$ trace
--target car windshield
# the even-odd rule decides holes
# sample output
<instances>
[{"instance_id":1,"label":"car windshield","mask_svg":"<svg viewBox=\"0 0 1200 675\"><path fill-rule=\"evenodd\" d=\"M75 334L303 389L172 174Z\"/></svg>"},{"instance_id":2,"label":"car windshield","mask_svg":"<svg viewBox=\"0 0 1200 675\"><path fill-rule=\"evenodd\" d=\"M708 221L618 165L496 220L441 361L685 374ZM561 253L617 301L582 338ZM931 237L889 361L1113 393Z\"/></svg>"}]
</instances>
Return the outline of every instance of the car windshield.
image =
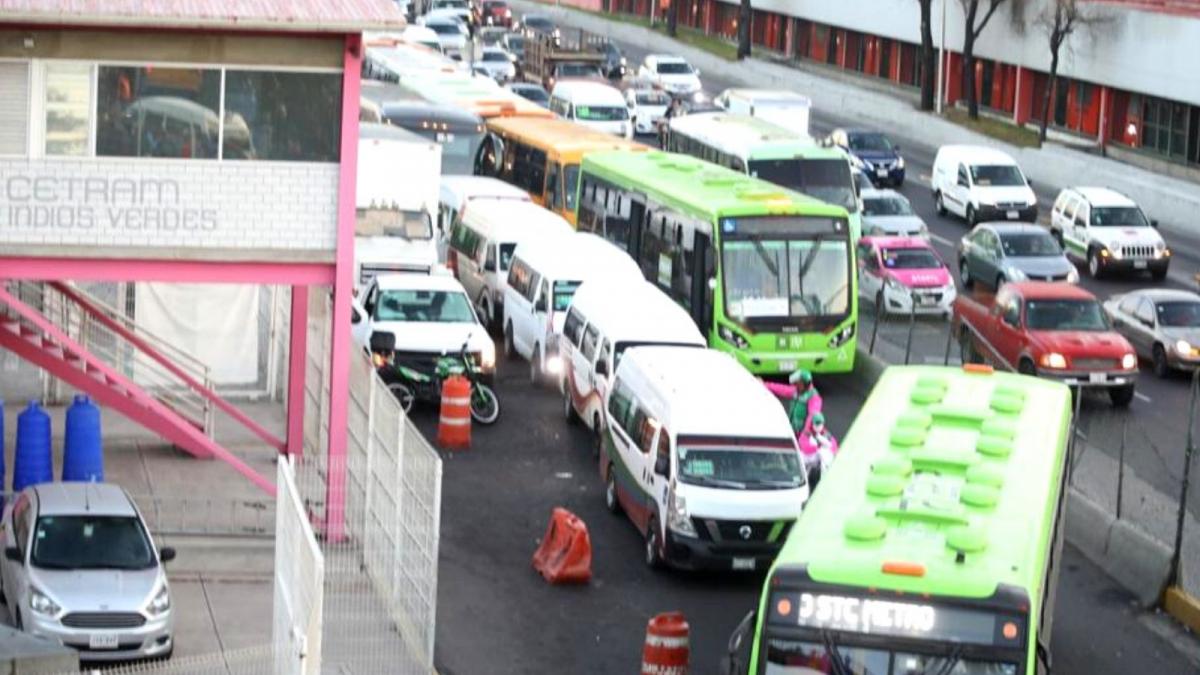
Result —
<instances>
[{"instance_id":1,"label":"car windshield","mask_svg":"<svg viewBox=\"0 0 1200 675\"><path fill-rule=\"evenodd\" d=\"M868 216L892 216L913 215L913 211L908 200L898 196L889 196L885 197L867 197L863 199L863 215Z\"/></svg>"},{"instance_id":2,"label":"car windshield","mask_svg":"<svg viewBox=\"0 0 1200 675\"><path fill-rule=\"evenodd\" d=\"M1124 206L1122 207L1093 207L1091 211L1091 225L1099 227L1121 226L1128 227L1149 227L1150 225L1140 208L1133 206Z\"/></svg>"},{"instance_id":3,"label":"car windshield","mask_svg":"<svg viewBox=\"0 0 1200 675\"><path fill-rule=\"evenodd\" d=\"M574 78L597 77L601 76L599 69L595 66L589 64L575 63L563 63L558 66L557 73L559 78Z\"/></svg>"},{"instance_id":4,"label":"car windshield","mask_svg":"<svg viewBox=\"0 0 1200 675\"><path fill-rule=\"evenodd\" d=\"M635 100L638 105L653 106L665 106L669 104L671 98L665 92L657 91L640 91L635 94Z\"/></svg>"},{"instance_id":5,"label":"car windshield","mask_svg":"<svg viewBox=\"0 0 1200 675\"><path fill-rule=\"evenodd\" d=\"M487 62L508 62L508 57L503 51L485 51L482 55L482 61Z\"/></svg>"},{"instance_id":6,"label":"car windshield","mask_svg":"<svg viewBox=\"0 0 1200 675\"><path fill-rule=\"evenodd\" d=\"M1017 675L1017 664L976 659L957 658L949 654L938 655L894 652L879 649L836 644L832 641L828 644L776 638L767 638L765 651L766 675L813 675L847 673L858 675L925 675L943 673L950 675ZM835 650L842 667L834 663L831 655Z\"/></svg>"},{"instance_id":7,"label":"car windshield","mask_svg":"<svg viewBox=\"0 0 1200 675\"><path fill-rule=\"evenodd\" d=\"M1190 301L1169 301L1156 303L1156 311L1159 325L1166 327L1181 327L1193 328L1200 327L1200 302Z\"/></svg>"},{"instance_id":8,"label":"car windshield","mask_svg":"<svg viewBox=\"0 0 1200 675\"><path fill-rule=\"evenodd\" d=\"M147 535L139 520L130 516L57 515L40 517L36 525L31 556L33 566L44 569L146 569L156 565L155 557Z\"/></svg>"},{"instance_id":9,"label":"car windshield","mask_svg":"<svg viewBox=\"0 0 1200 675\"><path fill-rule=\"evenodd\" d=\"M356 236L378 236L395 237L410 240L430 240L433 236L431 219L427 213L419 211L406 211L369 208L367 209L358 209L355 232Z\"/></svg>"},{"instance_id":10,"label":"car windshield","mask_svg":"<svg viewBox=\"0 0 1200 675\"><path fill-rule=\"evenodd\" d=\"M380 322L389 321L428 323L432 322L455 323L474 323L476 318L465 294L457 291L417 290L396 289L383 291L378 303L375 320Z\"/></svg>"},{"instance_id":11,"label":"car windshield","mask_svg":"<svg viewBox=\"0 0 1200 675\"><path fill-rule=\"evenodd\" d=\"M975 165L970 168L973 185L981 186L1025 186L1025 180L1019 169L1013 165Z\"/></svg>"},{"instance_id":12,"label":"car windshield","mask_svg":"<svg viewBox=\"0 0 1200 675\"><path fill-rule=\"evenodd\" d=\"M521 86L513 89L517 94L535 103L544 104L549 101L549 97L545 90L536 86Z\"/></svg>"},{"instance_id":13,"label":"car windshield","mask_svg":"<svg viewBox=\"0 0 1200 675\"><path fill-rule=\"evenodd\" d=\"M554 285L553 306L552 310L556 312L562 312L567 310L576 291L582 282L578 281L556 281Z\"/></svg>"},{"instance_id":14,"label":"car windshield","mask_svg":"<svg viewBox=\"0 0 1200 675\"><path fill-rule=\"evenodd\" d=\"M435 9L470 9L468 0L435 0L433 7Z\"/></svg>"},{"instance_id":15,"label":"car windshield","mask_svg":"<svg viewBox=\"0 0 1200 675\"><path fill-rule=\"evenodd\" d=\"M657 72L660 74L689 74L693 72L691 67L687 62L668 61L657 63Z\"/></svg>"},{"instance_id":16,"label":"car windshield","mask_svg":"<svg viewBox=\"0 0 1200 675\"><path fill-rule=\"evenodd\" d=\"M889 269L937 269L943 266L941 262L931 249L923 248L891 248L883 250L881 256L884 266Z\"/></svg>"},{"instance_id":17,"label":"car windshield","mask_svg":"<svg viewBox=\"0 0 1200 675\"><path fill-rule=\"evenodd\" d=\"M804 483L798 452L790 446L777 448L715 447L690 447L682 446L678 449L679 480L684 483L729 489L780 489L801 487Z\"/></svg>"},{"instance_id":18,"label":"car windshield","mask_svg":"<svg viewBox=\"0 0 1200 675\"><path fill-rule=\"evenodd\" d=\"M575 108L575 113L576 119L583 121L616 121L627 120L629 116L627 107L623 106L599 106L577 105Z\"/></svg>"},{"instance_id":19,"label":"car windshield","mask_svg":"<svg viewBox=\"0 0 1200 675\"><path fill-rule=\"evenodd\" d=\"M566 191L565 200L567 211L573 213L575 209L576 200L579 183L580 167L577 163L564 166L564 182Z\"/></svg>"},{"instance_id":20,"label":"car windshield","mask_svg":"<svg viewBox=\"0 0 1200 675\"><path fill-rule=\"evenodd\" d=\"M447 23L436 22L427 24L425 25L439 35L458 35L462 33L462 29L459 24L447 22Z\"/></svg>"},{"instance_id":21,"label":"car windshield","mask_svg":"<svg viewBox=\"0 0 1200 675\"><path fill-rule=\"evenodd\" d=\"M550 20L540 17L527 17L525 20L525 25L531 28L545 30L552 30L554 26Z\"/></svg>"},{"instance_id":22,"label":"car windshield","mask_svg":"<svg viewBox=\"0 0 1200 675\"><path fill-rule=\"evenodd\" d=\"M845 208L852 213L858 210L856 194L852 180L849 164L845 159L792 159L750 161L748 170L751 175L788 188L797 190L817 199Z\"/></svg>"},{"instance_id":23,"label":"car windshield","mask_svg":"<svg viewBox=\"0 0 1200 675\"><path fill-rule=\"evenodd\" d=\"M754 238L726 240L722 248L724 291L727 314L735 319L840 316L849 311L850 291L848 268L848 242L844 239L802 239L786 240Z\"/></svg>"},{"instance_id":24,"label":"car windshield","mask_svg":"<svg viewBox=\"0 0 1200 675\"><path fill-rule=\"evenodd\" d=\"M1050 257L1062 255L1061 250L1053 238L1047 232L1031 232L1029 233L1009 233L1000 235L1003 252L1006 257Z\"/></svg>"},{"instance_id":25,"label":"car windshield","mask_svg":"<svg viewBox=\"0 0 1200 675\"><path fill-rule=\"evenodd\" d=\"M1057 331L1108 331L1109 327L1099 304L1093 300L1041 300L1031 299L1026 302L1026 322L1030 330Z\"/></svg>"},{"instance_id":26,"label":"car windshield","mask_svg":"<svg viewBox=\"0 0 1200 675\"><path fill-rule=\"evenodd\" d=\"M889 140L883 135L878 133L857 133L855 134L850 134L848 138L850 149L854 151L883 152L891 152L893 147Z\"/></svg>"},{"instance_id":27,"label":"car windshield","mask_svg":"<svg viewBox=\"0 0 1200 675\"><path fill-rule=\"evenodd\" d=\"M509 36L507 43L509 50L519 55L523 52L524 42L524 38L517 36Z\"/></svg>"}]
</instances>

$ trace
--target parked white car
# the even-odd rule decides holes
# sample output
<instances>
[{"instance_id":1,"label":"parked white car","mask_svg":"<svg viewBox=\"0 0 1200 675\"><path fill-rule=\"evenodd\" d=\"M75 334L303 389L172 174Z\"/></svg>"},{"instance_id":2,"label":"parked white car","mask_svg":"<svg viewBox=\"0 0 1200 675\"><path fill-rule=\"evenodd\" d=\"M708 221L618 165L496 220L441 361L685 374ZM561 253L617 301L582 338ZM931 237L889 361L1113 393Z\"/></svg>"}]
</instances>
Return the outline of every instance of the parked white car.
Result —
<instances>
[{"instance_id":1,"label":"parked white car","mask_svg":"<svg viewBox=\"0 0 1200 675\"><path fill-rule=\"evenodd\" d=\"M174 615L170 589L164 565L176 556L172 548L157 550L141 515L129 495L118 485L103 483L61 482L30 486L13 497L0 525L0 540L5 554L0 559L0 584L10 617L17 628L78 650L81 658L91 661L121 661L145 658L167 658L172 654Z\"/></svg>"},{"instance_id":2,"label":"parked white car","mask_svg":"<svg viewBox=\"0 0 1200 675\"><path fill-rule=\"evenodd\" d=\"M516 75L516 68L506 51L499 47L483 47L479 59L473 63L473 67L482 70L490 77L500 83L504 83L513 80Z\"/></svg>"},{"instance_id":3,"label":"parked white car","mask_svg":"<svg viewBox=\"0 0 1200 675\"><path fill-rule=\"evenodd\" d=\"M659 124L663 119L670 102L670 96L664 92L650 86L644 87L631 87L625 90L624 95L632 120L635 134L655 134Z\"/></svg>"},{"instance_id":4,"label":"parked white car","mask_svg":"<svg viewBox=\"0 0 1200 675\"><path fill-rule=\"evenodd\" d=\"M980 222L997 221L1013 221L1036 222L1038 209L1036 196L1019 166L1009 155L989 147L962 145L949 145L940 147L935 158L931 180L934 199L938 215L952 213L965 219L970 227Z\"/></svg>"},{"instance_id":5,"label":"parked white car","mask_svg":"<svg viewBox=\"0 0 1200 675\"><path fill-rule=\"evenodd\" d=\"M663 54L651 54L646 56L638 72L638 76L651 82L656 86L674 96L692 95L701 91L700 71L692 67L686 60L681 57Z\"/></svg>"},{"instance_id":6,"label":"parked white car","mask_svg":"<svg viewBox=\"0 0 1200 675\"><path fill-rule=\"evenodd\" d=\"M1061 191L1055 201L1051 214L1051 231L1069 258L1085 262L1092 277L1096 278L1110 272L1149 272L1156 281L1166 278L1172 253L1157 230L1157 222L1148 219L1136 203L1124 195L1111 189L1096 187L1071 187Z\"/></svg>"}]
</instances>

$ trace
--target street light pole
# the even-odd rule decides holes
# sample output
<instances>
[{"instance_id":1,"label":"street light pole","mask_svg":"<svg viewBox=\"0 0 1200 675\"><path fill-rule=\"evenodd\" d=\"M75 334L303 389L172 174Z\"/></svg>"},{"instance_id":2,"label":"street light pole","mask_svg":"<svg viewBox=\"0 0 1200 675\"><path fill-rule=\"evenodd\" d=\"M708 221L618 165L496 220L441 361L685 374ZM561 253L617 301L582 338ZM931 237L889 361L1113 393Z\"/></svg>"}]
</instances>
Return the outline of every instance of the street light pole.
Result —
<instances>
[{"instance_id":1,"label":"street light pole","mask_svg":"<svg viewBox=\"0 0 1200 675\"><path fill-rule=\"evenodd\" d=\"M936 81L936 111L939 116L942 112L943 100L943 89L945 58L944 52L945 46L946 6L948 0L942 0L941 5L942 11L941 15L940 36Z\"/></svg>"}]
</instances>

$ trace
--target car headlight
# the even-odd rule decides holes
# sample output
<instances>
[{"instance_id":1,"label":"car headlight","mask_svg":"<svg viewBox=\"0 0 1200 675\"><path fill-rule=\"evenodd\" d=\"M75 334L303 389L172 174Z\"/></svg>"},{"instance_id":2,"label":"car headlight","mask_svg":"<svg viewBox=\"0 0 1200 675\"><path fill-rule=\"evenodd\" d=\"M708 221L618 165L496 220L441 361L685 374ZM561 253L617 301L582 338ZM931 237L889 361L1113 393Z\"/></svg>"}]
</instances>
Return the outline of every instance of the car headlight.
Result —
<instances>
[{"instance_id":1,"label":"car headlight","mask_svg":"<svg viewBox=\"0 0 1200 675\"><path fill-rule=\"evenodd\" d=\"M929 230L926 224L922 223L919 227L916 234L920 237L928 239L929 237Z\"/></svg>"},{"instance_id":2,"label":"car headlight","mask_svg":"<svg viewBox=\"0 0 1200 675\"><path fill-rule=\"evenodd\" d=\"M689 516L686 504L686 500L683 496L676 493L674 485L670 487L670 501L668 511L668 528L673 531L684 535L694 537L698 535L694 525Z\"/></svg>"},{"instance_id":3,"label":"car headlight","mask_svg":"<svg viewBox=\"0 0 1200 675\"><path fill-rule=\"evenodd\" d=\"M1078 271L1072 266L1067 275L1067 282L1074 284L1079 282L1080 278Z\"/></svg>"},{"instance_id":4,"label":"car headlight","mask_svg":"<svg viewBox=\"0 0 1200 675\"><path fill-rule=\"evenodd\" d=\"M30 609L36 613L50 617L54 617L62 611L61 607L52 600L37 588L32 588L30 598Z\"/></svg>"},{"instance_id":5,"label":"car headlight","mask_svg":"<svg viewBox=\"0 0 1200 675\"><path fill-rule=\"evenodd\" d=\"M485 370L491 370L495 365L495 346L489 341L483 348L481 351L481 368Z\"/></svg>"},{"instance_id":6,"label":"car headlight","mask_svg":"<svg viewBox=\"0 0 1200 675\"><path fill-rule=\"evenodd\" d=\"M1060 353L1052 352L1043 355L1040 360L1042 366L1055 369L1065 369L1067 366L1067 362L1065 356Z\"/></svg>"},{"instance_id":7,"label":"car headlight","mask_svg":"<svg viewBox=\"0 0 1200 675\"><path fill-rule=\"evenodd\" d=\"M850 323L831 337L827 344L830 348L835 349L847 343L855 335L855 323Z\"/></svg>"},{"instance_id":8,"label":"car headlight","mask_svg":"<svg viewBox=\"0 0 1200 675\"><path fill-rule=\"evenodd\" d=\"M1026 279L1026 274L1018 268L1014 267L1007 267L1005 270L1007 278L1012 281L1020 281Z\"/></svg>"},{"instance_id":9,"label":"car headlight","mask_svg":"<svg viewBox=\"0 0 1200 675\"><path fill-rule=\"evenodd\" d=\"M1182 339L1177 341L1174 345L1176 352L1182 355L1190 355L1192 349L1192 345L1187 341Z\"/></svg>"},{"instance_id":10,"label":"car headlight","mask_svg":"<svg viewBox=\"0 0 1200 675\"><path fill-rule=\"evenodd\" d=\"M1124 369L1129 370L1135 369L1137 366L1137 358L1135 354L1131 353L1127 353L1122 358L1121 364Z\"/></svg>"},{"instance_id":11,"label":"car headlight","mask_svg":"<svg viewBox=\"0 0 1200 675\"><path fill-rule=\"evenodd\" d=\"M749 348L748 340L727 326L720 324L718 333L722 340L735 346L736 348L744 350Z\"/></svg>"},{"instance_id":12,"label":"car headlight","mask_svg":"<svg viewBox=\"0 0 1200 675\"><path fill-rule=\"evenodd\" d=\"M153 617L158 617L168 612L171 606L169 591L165 583L146 606L146 612Z\"/></svg>"},{"instance_id":13,"label":"car headlight","mask_svg":"<svg viewBox=\"0 0 1200 675\"><path fill-rule=\"evenodd\" d=\"M889 276L885 278L885 286L892 290L897 291L901 291L905 290L903 285L894 278Z\"/></svg>"},{"instance_id":14,"label":"car headlight","mask_svg":"<svg viewBox=\"0 0 1200 675\"><path fill-rule=\"evenodd\" d=\"M903 157L900 157L897 159L896 166L899 169L904 169L905 167L905 161Z\"/></svg>"}]
</instances>

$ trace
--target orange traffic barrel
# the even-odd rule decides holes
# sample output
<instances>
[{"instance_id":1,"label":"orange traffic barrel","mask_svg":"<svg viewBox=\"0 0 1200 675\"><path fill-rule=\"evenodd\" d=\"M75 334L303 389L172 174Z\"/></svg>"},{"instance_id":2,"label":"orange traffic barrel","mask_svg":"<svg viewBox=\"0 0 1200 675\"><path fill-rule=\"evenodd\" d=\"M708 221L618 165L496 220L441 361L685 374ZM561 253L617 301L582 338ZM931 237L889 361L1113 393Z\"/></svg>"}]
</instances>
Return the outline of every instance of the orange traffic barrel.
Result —
<instances>
[{"instance_id":1,"label":"orange traffic barrel","mask_svg":"<svg viewBox=\"0 0 1200 675\"><path fill-rule=\"evenodd\" d=\"M642 660L641 675L686 675L689 667L689 625L681 612L670 612L656 615L648 622Z\"/></svg>"},{"instance_id":2,"label":"orange traffic barrel","mask_svg":"<svg viewBox=\"0 0 1200 675\"><path fill-rule=\"evenodd\" d=\"M437 442L439 446L445 449L468 449L471 443L471 427L470 404L471 386L469 380L459 375L454 375L444 381L442 387Z\"/></svg>"}]
</instances>

